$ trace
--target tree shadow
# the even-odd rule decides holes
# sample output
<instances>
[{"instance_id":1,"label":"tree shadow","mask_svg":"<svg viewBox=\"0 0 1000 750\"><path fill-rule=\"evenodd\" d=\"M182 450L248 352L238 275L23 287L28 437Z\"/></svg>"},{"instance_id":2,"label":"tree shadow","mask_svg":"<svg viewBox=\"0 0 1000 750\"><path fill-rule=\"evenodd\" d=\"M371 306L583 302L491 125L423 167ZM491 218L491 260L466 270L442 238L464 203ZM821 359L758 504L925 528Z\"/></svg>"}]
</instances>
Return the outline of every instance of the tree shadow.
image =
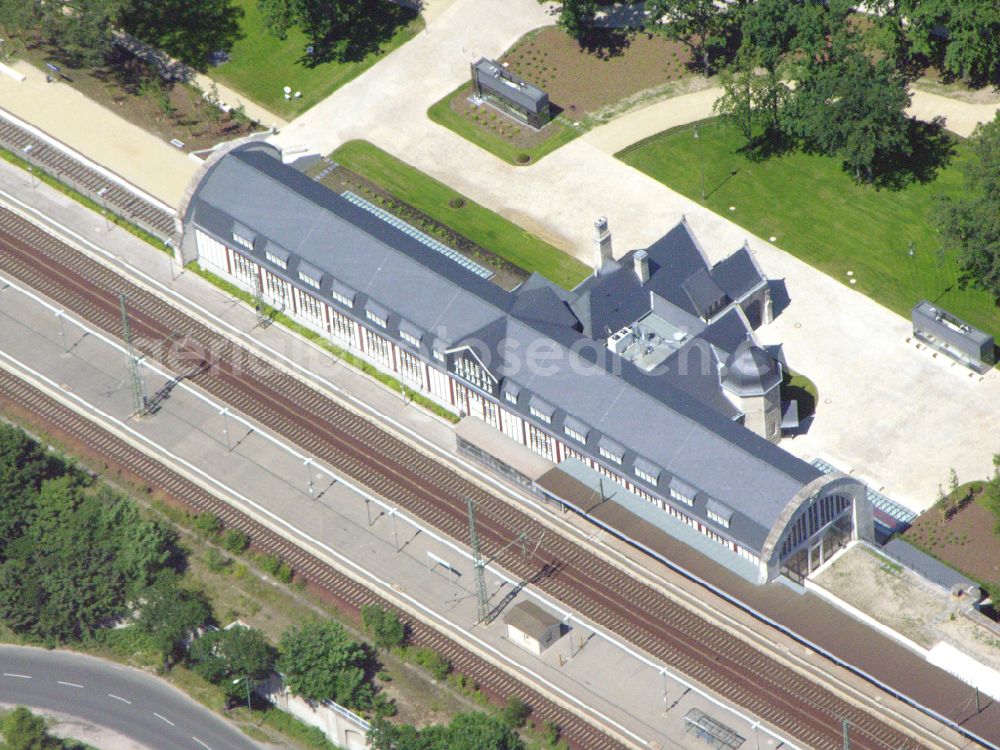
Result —
<instances>
[{"instance_id":1,"label":"tree shadow","mask_svg":"<svg viewBox=\"0 0 1000 750\"><path fill-rule=\"evenodd\" d=\"M949 164L956 151L955 138L944 128L945 118L938 116L928 123L911 118L908 123L909 135L909 153L899 152L886 154L874 164L872 184L879 189L900 190L914 183L926 184L936 179L940 170Z\"/></svg>"},{"instance_id":2,"label":"tree shadow","mask_svg":"<svg viewBox=\"0 0 1000 750\"><path fill-rule=\"evenodd\" d=\"M409 7L404 7L391 2L371 4L370 10L358 15L353 23L348 27L341 27L322 38L312 40L298 62L309 69L328 62L359 62L370 54L379 52L384 44L388 43L402 27L413 21L418 15L417 11Z\"/></svg>"},{"instance_id":3,"label":"tree shadow","mask_svg":"<svg viewBox=\"0 0 1000 750\"><path fill-rule=\"evenodd\" d=\"M625 28L591 28L578 39L579 46L588 53L598 57L603 60L608 60L622 55L631 44L635 31Z\"/></svg>"},{"instance_id":4,"label":"tree shadow","mask_svg":"<svg viewBox=\"0 0 1000 750\"><path fill-rule=\"evenodd\" d=\"M764 161L770 158L782 155L796 148L796 143L793 139L776 130L770 129L753 137L737 151L750 161L757 163Z\"/></svg>"}]
</instances>

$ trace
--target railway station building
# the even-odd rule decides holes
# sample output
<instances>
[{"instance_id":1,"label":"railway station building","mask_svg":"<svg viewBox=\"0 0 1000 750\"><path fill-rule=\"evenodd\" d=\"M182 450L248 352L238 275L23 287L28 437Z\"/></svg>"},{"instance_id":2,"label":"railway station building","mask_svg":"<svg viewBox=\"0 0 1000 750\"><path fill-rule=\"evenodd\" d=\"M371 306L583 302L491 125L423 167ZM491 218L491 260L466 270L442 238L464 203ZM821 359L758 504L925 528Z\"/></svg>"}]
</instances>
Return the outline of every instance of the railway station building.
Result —
<instances>
[{"instance_id":1,"label":"railway station building","mask_svg":"<svg viewBox=\"0 0 1000 750\"><path fill-rule=\"evenodd\" d=\"M601 496L616 494L650 522L680 523L713 557L738 560L761 583L783 574L801 580L850 539L873 539L872 510L863 483L844 474L825 474L779 447L781 364L754 341L753 329L771 318L767 283L746 246L715 265L711 264L684 220L652 245L613 259L607 222L595 223L595 272L573 290L562 289L535 273L513 291L502 290L473 265L319 184L283 162L280 151L266 143L250 143L211 160L184 209L183 255L249 291L453 412L490 428L495 436L565 475L547 483L549 497L558 497L553 488L601 487ZM505 466L498 457L482 456L495 468Z\"/></svg>"}]
</instances>

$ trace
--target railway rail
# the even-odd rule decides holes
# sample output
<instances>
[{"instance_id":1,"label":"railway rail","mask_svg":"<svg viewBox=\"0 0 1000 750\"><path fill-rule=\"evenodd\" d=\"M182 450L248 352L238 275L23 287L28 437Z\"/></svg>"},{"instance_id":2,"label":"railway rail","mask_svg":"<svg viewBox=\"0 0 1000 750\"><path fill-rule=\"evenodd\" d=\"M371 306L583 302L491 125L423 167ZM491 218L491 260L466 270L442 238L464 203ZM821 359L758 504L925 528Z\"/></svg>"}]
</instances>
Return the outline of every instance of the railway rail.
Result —
<instances>
[{"instance_id":1,"label":"railway rail","mask_svg":"<svg viewBox=\"0 0 1000 750\"><path fill-rule=\"evenodd\" d=\"M119 183L109 178L4 117L0 113L0 144L18 156L36 165L61 181L66 183L86 194L92 199L106 204L106 208L149 231L161 240L171 240L175 232L174 214L149 202Z\"/></svg>"},{"instance_id":2,"label":"railway rail","mask_svg":"<svg viewBox=\"0 0 1000 750\"><path fill-rule=\"evenodd\" d=\"M544 534L539 522L396 437L90 258L8 211L0 209L0 268L113 335L121 335L117 293L128 295L131 326L139 348L179 373L201 360L210 365L193 379L199 386L382 497L398 505L455 540L467 537L466 499L476 501L480 538L485 556L491 556L522 532L541 541L534 553L522 557L514 548L500 554L497 563L516 576L528 579L547 566L556 570L538 581L537 587L606 629L811 748L831 750L842 747L844 722L849 722L852 746L874 750L922 747L920 743L882 719L849 702L562 536Z\"/></svg>"},{"instance_id":3,"label":"railway rail","mask_svg":"<svg viewBox=\"0 0 1000 750\"><path fill-rule=\"evenodd\" d=\"M293 568L296 576L307 581L355 613L364 605L374 604L396 611L408 628L410 641L416 645L429 647L445 656L457 671L474 679L488 692L505 699L515 695L532 707L533 721L554 721L560 727L560 735L577 750L625 750L624 746L613 740L585 721L553 703L499 669L471 653L446 636L401 612L377 594L290 542L204 489L5 370L0 370L0 402L12 404L41 421L47 432L85 446L129 477L155 489L173 501L198 512L210 512L219 517L226 528L235 528L247 534L255 548L263 552L277 554Z\"/></svg>"}]
</instances>

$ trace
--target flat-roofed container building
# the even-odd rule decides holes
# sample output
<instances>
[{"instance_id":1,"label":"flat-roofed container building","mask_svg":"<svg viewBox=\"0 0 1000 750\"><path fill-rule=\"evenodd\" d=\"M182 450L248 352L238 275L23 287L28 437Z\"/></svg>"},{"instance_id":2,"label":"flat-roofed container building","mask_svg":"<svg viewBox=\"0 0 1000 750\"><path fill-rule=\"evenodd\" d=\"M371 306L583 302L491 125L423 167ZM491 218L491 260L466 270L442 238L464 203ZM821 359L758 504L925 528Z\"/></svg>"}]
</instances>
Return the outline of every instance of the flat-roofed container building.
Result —
<instances>
[{"instance_id":1,"label":"flat-roofed container building","mask_svg":"<svg viewBox=\"0 0 1000 750\"><path fill-rule=\"evenodd\" d=\"M266 301L452 412L488 424L498 439L536 456L567 471L564 488L613 486L621 500L652 521L670 519L707 544L711 555L740 562L757 581L806 575L848 540L873 536L872 510L863 483L842 474L825 474L778 447L773 420L781 366L753 340L751 321L766 322L771 317L767 282L745 245L713 266L684 220L649 247L613 260L605 224L599 228L594 274L570 291L534 274L510 293L404 231L282 163L281 153L270 145L252 142L212 160L184 208L183 254L244 289L260 288Z\"/></svg>"},{"instance_id":2,"label":"flat-roofed container building","mask_svg":"<svg viewBox=\"0 0 1000 750\"><path fill-rule=\"evenodd\" d=\"M540 128L549 122L551 115L549 98L546 92L510 72L498 61L480 58L471 67L474 93L476 97L487 101L514 117L536 128Z\"/></svg>"}]
</instances>

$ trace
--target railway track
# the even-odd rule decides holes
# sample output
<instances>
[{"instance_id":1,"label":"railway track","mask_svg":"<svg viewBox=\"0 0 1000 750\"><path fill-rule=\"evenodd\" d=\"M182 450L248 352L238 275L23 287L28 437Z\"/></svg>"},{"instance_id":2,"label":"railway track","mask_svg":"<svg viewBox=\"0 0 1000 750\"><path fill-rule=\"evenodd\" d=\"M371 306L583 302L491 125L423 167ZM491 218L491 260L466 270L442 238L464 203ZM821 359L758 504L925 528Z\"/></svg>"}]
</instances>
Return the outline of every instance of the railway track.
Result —
<instances>
[{"instance_id":1,"label":"railway track","mask_svg":"<svg viewBox=\"0 0 1000 750\"><path fill-rule=\"evenodd\" d=\"M115 181L110 179L0 115L0 144L20 157L35 163L51 175L85 193L94 200L104 201L109 210L146 229L162 240L172 239L175 232L174 214L150 203Z\"/></svg>"},{"instance_id":2,"label":"railway track","mask_svg":"<svg viewBox=\"0 0 1000 750\"><path fill-rule=\"evenodd\" d=\"M121 335L117 293L125 292L129 301L131 326L140 349L179 373L204 360L209 366L193 380L217 398L248 415L377 494L407 510L452 538L467 538L466 498L474 498L484 554L489 557L523 532L542 541L534 553L523 557L514 548L499 555L498 564L526 580L548 565L556 571L536 583L547 594L586 615L591 620L813 749L834 750L843 746L843 721L849 721L853 747L879 750L921 747L918 742L870 713L850 703L565 538L544 532L541 524L443 465L139 287L4 209L0 213L0 268L114 335Z\"/></svg>"},{"instance_id":3,"label":"railway track","mask_svg":"<svg viewBox=\"0 0 1000 750\"><path fill-rule=\"evenodd\" d=\"M416 645L430 647L447 658L455 670L474 679L490 693L504 699L515 695L532 707L532 717L536 722L553 721L559 726L561 736L578 750L625 750L624 746L609 738L587 722L549 701L509 675L469 652L444 635L409 617L371 590L359 584L159 462L71 410L7 371L0 369L0 401L15 405L43 422L47 431L71 442L81 443L124 473L196 512L210 512L218 516L227 528L239 529L248 535L257 550L278 555L291 565L296 575L333 597L342 606L356 612L364 605L374 604L396 611L408 628L410 641Z\"/></svg>"}]
</instances>

